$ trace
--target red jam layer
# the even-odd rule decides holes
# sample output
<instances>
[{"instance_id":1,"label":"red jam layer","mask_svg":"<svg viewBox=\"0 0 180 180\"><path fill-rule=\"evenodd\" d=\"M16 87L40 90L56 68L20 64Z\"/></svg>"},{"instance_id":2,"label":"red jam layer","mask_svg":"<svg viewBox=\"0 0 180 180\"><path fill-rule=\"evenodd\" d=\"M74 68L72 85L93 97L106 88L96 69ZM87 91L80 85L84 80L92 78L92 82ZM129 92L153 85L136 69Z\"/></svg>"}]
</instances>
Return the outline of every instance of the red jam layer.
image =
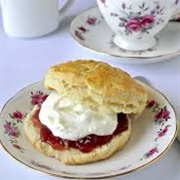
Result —
<instances>
[{"instance_id":1,"label":"red jam layer","mask_svg":"<svg viewBox=\"0 0 180 180\"><path fill-rule=\"evenodd\" d=\"M117 118L118 124L116 130L112 133L114 134L104 136L100 136L92 134L80 139L76 141L69 140L60 138L59 137L55 137L49 129L45 125L41 124L41 123L38 116L39 114L39 109L33 117L34 125L40 127L40 136L42 141L51 145L53 149L59 150L71 148L74 148L79 150L82 152L86 153L90 152L95 148L99 146L101 146L111 141L112 138L117 135L128 129L128 120L125 114L121 113L117 114Z\"/></svg>"}]
</instances>

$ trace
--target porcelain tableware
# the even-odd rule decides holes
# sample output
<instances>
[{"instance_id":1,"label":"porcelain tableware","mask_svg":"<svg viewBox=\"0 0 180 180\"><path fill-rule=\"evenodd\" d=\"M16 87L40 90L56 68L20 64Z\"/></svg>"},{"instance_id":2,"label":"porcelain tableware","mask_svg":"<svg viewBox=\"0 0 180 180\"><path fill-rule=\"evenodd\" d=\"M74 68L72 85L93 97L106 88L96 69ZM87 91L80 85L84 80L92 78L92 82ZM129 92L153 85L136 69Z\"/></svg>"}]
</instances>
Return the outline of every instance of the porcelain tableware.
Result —
<instances>
[{"instance_id":1,"label":"porcelain tableware","mask_svg":"<svg viewBox=\"0 0 180 180\"><path fill-rule=\"evenodd\" d=\"M155 35L161 31L167 24L178 7L179 5L179 0L125 0L127 1L121 0L97 0L97 3L102 14L105 20L111 29L115 32L115 37L114 35L113 41L116 45L124 49L136 51L149 49L155 46L157 42Z\"/></svg>"},{"instance_id":2,"label":"porcelain tableware","mask_svg":"<svg viewBox=\"0 0 180 180\"><path fill-rule=\"evenodd\" d=\"M26 138L23 128L23 122L28 113L30 112L34 105L41 103L50 92L45 89L42 80L41 82L35 83L25 88L20 91L6 103L0 115L0 140L3 147L8 153L18 161L31 168L55 176L80 179L81 178L89 179L96 178L105 178L129 173L143 168L148 166L162 157L170 147L176 137L177 126L176 123L176 116L173 108L165 96L158 91L140 82L147 90L149 97L146 108L141 116L137 120L132 122L132 131L130 139L127 145L120 151L112 157L105 160L89 164L73 166L65 165L58 161L57 159L48 157L38 152Z\"/></svg>"},{"instance_id":3,"label":"porcelain tableware","mask_svg":"<svg viewBox=\"0 0 180 180\"><path fill-rule=\"evenodd\" d=\"M114 33L109 27L100 13L98 8L92 8L82 13L75 18L72 22L70 28L71 35L78 44L86 48L88 53L96 59L98 58L106 60L114 61L125 64L141 64L154 63L167 60L180 54L180 43L179 39L180 35L180 23L176 22L169 22L165 29L163 29L160 33L156 35L156 39L158 39L158 43L152 48L147 50L141 51L135 51L125 50L117 46L113 41Z\"/></svg>"}]
</instances>

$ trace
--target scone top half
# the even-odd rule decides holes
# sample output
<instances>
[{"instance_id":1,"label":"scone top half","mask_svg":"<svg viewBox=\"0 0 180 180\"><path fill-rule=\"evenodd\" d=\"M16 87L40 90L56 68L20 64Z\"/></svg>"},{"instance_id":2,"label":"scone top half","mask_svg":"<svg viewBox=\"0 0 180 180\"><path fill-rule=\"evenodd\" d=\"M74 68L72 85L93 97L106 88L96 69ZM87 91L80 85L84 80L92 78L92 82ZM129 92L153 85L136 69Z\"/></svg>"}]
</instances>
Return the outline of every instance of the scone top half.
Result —
<instances>
[{"instance_id":1,"label":"scone top half","mask_svg":"<svg viewBox=\"0 0 180 180\"><path fill-rule=\"evenodd\" d=\"M54 90L58 92L60 96L64 96L69 98L78 103L83 104L91 108L95 108L100 112L118 113L133 114L138 115L142 112L145 107L147 100L147 93L143 87L132 78L131 78L129 74L117 68L111 67L108 63L99 62L91 60L76 60L54 66L50 68L46 76L45 81L45 86L47 89Z\"/></svg>"}]
</instances>

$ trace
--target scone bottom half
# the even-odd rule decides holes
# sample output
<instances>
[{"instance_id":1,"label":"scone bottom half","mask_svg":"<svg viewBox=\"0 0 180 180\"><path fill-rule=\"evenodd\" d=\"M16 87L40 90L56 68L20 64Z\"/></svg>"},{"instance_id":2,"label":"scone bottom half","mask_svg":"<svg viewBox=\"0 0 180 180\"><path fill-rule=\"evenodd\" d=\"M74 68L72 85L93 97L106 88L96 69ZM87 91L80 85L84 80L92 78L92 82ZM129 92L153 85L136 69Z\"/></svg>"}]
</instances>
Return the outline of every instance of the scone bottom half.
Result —
<instances>
[{"instance_id":1,"label":"scone bottom half","mask_svg":"<svg viewBox=\"0 0 180 180\"><path fill-rule=\"evenodd\" d=\"M36 118L38 117L39 107L35 106L31 112L29 113L24 122L24 128L26 136L29 141L36 149L42 153L47 156L53 157L57 159L63 163L69 165L77 165L90 163L100 161L108 158L120 150L126 145L130 137L131 131L131 122L129 118L123 119L123 124L121 123L118 124L118 128L116 130L113 134L108 136L100 137L93 135L88 136L79 140L75 142L64 140L60 138L53 136L49 129L40 123L40 121ZM101 145L96 144L95 141L98 141ZM83 145L82 140L83 142L88 141ZM89 144L88 142L89 139Z\"/></svg>"}]
</instances>

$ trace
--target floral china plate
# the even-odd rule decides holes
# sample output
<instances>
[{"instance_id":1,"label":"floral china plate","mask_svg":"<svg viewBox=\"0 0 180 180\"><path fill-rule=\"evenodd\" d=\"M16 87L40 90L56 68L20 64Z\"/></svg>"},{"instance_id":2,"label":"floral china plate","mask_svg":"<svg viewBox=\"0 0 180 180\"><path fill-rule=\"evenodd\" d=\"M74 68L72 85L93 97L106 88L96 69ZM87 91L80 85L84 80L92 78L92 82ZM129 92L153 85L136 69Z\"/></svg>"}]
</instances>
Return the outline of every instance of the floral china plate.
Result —
<instances>
[{"instance_id":1,"label":"floral china plate","mask_svg":"<svg viewBox=\"0 0 180 180\"><path fill-rule=\"evenodd\" d=\"M115 45L113 42L114 33L108 26L100 13L99 8L94 8L84 12L76 17L72 22L70 27L70 31L72 36L77 43L88 49L98 53L102 55L109 55L113 59L118 60L118 62L126 64L142 64L158 62L166 60L180 54L180 42L178 36L180 36L179 32L180 32L180 22L170 22L156 37L158 42L156 46L150 49L143 51L132 51L124 50Z\"/></svg>"},{"instance_id":2,"label":"floral china plate","mask_svg":"<svg viewBox=\"0 0 180 180\"><path fill-rule=\"evenodd\" d=\"M43 82L37 82L21 90L5 104L0 116L0 138L1 144L5 151L9 153L15 159L25 165L36 170L47 173L47 174L57 176L71 178L105 178L129 173L145 167L160 159L171 146L176 136L177 127L176 122L176 118L174 110L166 98L166 97L156 90L142 83L141 84L148 90L149 98L145 110L140 118L132 123L132 133L128 144L119 152L114 155L109 159L85 165L81 165L71 166L63 164L54 158L48 157L38 152L28 141L25 136L23 129L23 122L28 113L30 112L34 105L41 104L49 93L43 86Z\"/></svg>"}]
</instances>

